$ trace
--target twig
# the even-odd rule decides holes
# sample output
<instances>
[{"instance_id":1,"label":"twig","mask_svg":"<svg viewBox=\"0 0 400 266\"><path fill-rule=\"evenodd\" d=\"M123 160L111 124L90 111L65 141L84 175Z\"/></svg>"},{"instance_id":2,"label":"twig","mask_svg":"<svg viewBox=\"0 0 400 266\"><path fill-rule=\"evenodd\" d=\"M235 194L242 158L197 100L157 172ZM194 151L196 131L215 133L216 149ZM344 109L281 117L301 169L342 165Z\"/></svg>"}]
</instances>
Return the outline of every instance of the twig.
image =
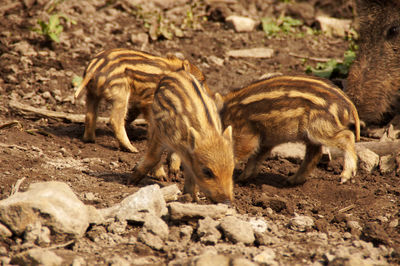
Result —
<instances>
[{"instance_id":1,"label":"twig","mask_svg":"<svg viewBox=\"0 0 400 266\"><path fill-rule=\"evenodd\" d=\"M12 190L10 196L11 196L18 192L20 187L22 183L25 179L27 177L23 177L23 178L17 180L16 184L12 186Z\"/></svg>"},{"instance_id":2,"label":"twig","mask_svg":"<svg viewBox=\"0 0 400 266\"><path fill-rule=\"evenodd\" d=\"M338 211L339 213L343 213L348 211L354 208L355 206L356 205L352 204L348 206L343 208Z\"/></svg>"},{"instance_id":3,"label":"twig","mask_svg":"<svg viewBox=\"0 0 400 266\"><path fill-rule=\"evenodd\" d=\"M50 247L44 248L47 250L51 250L61 248L63 248L70 245L75 242L75 240L71 240L67 242L62 244L56 245Z\"/></svg>"},{"instance_id":4,"label":"twig","mask_svg":"<svg viewBox=\"0 0 400 266\"><path fill-rule=\"evenodd\" d=\"M324 63L329 61L333 59L328 58L311 57L304 55L294 54L296 53L291 52L288 54L294 57L301 58L314 61L319 62L324 62ZM343 60L339 59L334 59L338 63L343 63Z\"/></svg>"},{"instance_id":5,"label":"twig","mask_svg":"<svg viewBox=\"0 0 400 266\"><path fill-rule=\"evenodd\" d=\"M56 119L61 120L66 120L75 123L84 123L85 119L85 115L79 114L72 114L61 112L48 110L27 105L14 100L9 101L9 106L13 109L24 115L27 114L33 114L40 117L44 117ZM137 125L144 125L148 123L143 119L136 119L133 123ZM110 119L103 117L98 117L98 121L103 123L107 123Z\"/></svg>"},{"instance_id":6,"label":"twig","mask_svg":"<svg viewBox=\"0 0 400 266\"><path fill-rule=\"evenodd\" d=\"M9 122L7 122L3 124L0 125L0 129L11 128L9 127L17 126L18 129L21 129L22 127L21 123L19 121L15 120Z\"/></svg>"}]
</instances>

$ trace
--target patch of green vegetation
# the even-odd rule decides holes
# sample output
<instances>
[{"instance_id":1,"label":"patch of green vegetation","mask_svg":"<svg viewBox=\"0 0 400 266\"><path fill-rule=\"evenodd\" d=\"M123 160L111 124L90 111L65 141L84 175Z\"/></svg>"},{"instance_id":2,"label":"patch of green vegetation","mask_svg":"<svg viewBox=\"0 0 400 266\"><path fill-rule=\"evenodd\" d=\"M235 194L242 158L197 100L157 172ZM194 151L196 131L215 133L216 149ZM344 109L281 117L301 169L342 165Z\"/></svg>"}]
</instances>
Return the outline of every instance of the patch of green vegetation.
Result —
<instances>
[{"instance_id":1,"label":"patch of green vegetation","mask_svg":"<svg viewBox=\"0 0 400 266\"><path fill-rule=\"evenodd\" d=\"M200 8L202 8L200 3L194 0L186 11L186 15L181 22L176 21L172 22L165 18L162 12L156 11L144 11L140 5L136 6L133 14L136 18L142 21L144 27L148 32L150 36L153 40L157 40L159 38L171 39L175 37L184 37L184 30L191 28L191 29L195 29L200 26L200 22L208 19L197 10Z\"/></svg>"},{"instance_id":2,"label":"patch of green vegetation","mask_svg":"<svg viewBox=\"0 0 400 266\"><path fill-rule=\"evenodd\" d=\"M58 43L60 42L59 37L64 28L63 27L60 23L60 18L62 18L72 23L72 24L76 24L76 21L69 19L67 16L58 14L52 14L49 19L48 22L38 19L37 23L39 27L32 30L44 36L50 40Z\"/></svg>"},{"instance_id":3,"label":"patch of green vegetation","mask_svg":"<svg viewBox=\"0 0 400 266\"><path fill-rule=\"evenodd\" d=\"M280 33L291 33L295 32L296 28L303 25L303 23L301 20L295 19L289 16L284 16L282 15L277 19L269 17L265 17L261 19L262 27L263 31L265 32L267 36L274 36Z\"/></svg>"},{"instance_id":4,"label":"patch of green vegetation","mask_svg":"<svg viewBox=\"0 0 400 266\"><path fill-rule=\"evenodd\" d=\"M356 55L355 56L355 51L351 50L347 50L344 54L344 57L343 62L337 62L337 60L333 59L323 63L318 63L315 68L310 66L307 66L306 71L306 73L325 78L339 77L343 78L347 77L350 67L354 60Z\"/></svg>"},{"instance_id":5,"label":"patch of green vegetation","mask_svg":"<svg viewBox=\"0 0 400 266\"><path fill-rule=\"evenodd\" d=\"M74 75L71 81L71 83L73 87L77 87L80 86L81 82L82 83L83 78L80 76L75 75L75 77Z\"/></svg>"}]
</instances>

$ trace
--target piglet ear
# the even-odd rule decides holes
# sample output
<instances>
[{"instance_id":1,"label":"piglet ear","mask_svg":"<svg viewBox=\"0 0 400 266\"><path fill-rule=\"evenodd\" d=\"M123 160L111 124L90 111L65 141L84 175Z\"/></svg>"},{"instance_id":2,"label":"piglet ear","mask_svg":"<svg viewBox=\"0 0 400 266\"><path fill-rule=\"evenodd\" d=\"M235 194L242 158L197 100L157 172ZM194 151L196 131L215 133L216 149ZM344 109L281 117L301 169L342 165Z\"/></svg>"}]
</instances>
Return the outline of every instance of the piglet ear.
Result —
<instances>
[{"instance_id":1,"label":"piglet ear","mask_svg":"<svg viewBox=\"0 0 400 266\"><path fill-rule=\"evenodd\" d=\"M232 142L232 128L233 127L229 126L224 130L223 135L229 142Z\"/></svg>"},{"instance_id":2,"label":"piglet ear","mask_svg":"<svg viewBox=\"0 0 400 266\"><path fill-rule=\"evenodd\" d=\"M186 58L183 62L183 69L188 72L191 73L191 65L190 63Z\"/></svg>"},{"instance_id":3,"label":"piglet ear","mask_svg":"<svg viewBox=\"0 0 400 266\"><path fill-rule=\"evenodd\" d=\"M218 112L221 111L222 107L223 109L224 103L224 99L223 99L222 95L217 92L217 93L214 94L214 99Z\"/></svg>"},{"instance_id":4,"label":"piglet ear","mask_svg":"<svg viewBox=\"0 0 400 266\"><path fill-rule=\"evenodd\" d=\"M192 152L196 149L196 143L200 138L200 136L198 132L192 127L190 127L189 130L189 140L190 148Z\"/></svg>"}]
</instances>

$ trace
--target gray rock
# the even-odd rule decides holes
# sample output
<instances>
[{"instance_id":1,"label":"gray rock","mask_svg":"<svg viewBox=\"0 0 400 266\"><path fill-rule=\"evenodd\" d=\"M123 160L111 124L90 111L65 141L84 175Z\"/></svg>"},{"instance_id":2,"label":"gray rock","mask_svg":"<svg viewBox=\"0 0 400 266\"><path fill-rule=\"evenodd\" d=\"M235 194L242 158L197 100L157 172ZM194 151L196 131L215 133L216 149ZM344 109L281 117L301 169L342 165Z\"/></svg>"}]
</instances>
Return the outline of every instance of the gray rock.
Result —
<instances>
[{"instance_id":1,"label":"gray rock","mask_svg":"<svg viewBox=\"0 0 400 266\"><path fill-rule=\"evenodd\" d=\"M85 266L86 264L86 260L85 262L84 258L80 257L75 257L72 262L71 265L72 266Z\"/></svg>"},{"instance_id":2,"label":"gray rock","mask_svg":"<svg viewBox=\"0 0 400 266\"><path fill-rule=\"evenodd\" d=\"M127 221L123 220L124 221L116 221L112 223L107 227L107 231L111 233L118 234L123 234L125 232L127 225Z\"/></svg>"},{"instance_id":3,"label":"gray rock","mask_svg":"<svg viewBox=\"0 0 400 266\"><path fill-rule=\"evenodd\" d=\"M163 195L158 185L149 185L151 186L142 187L140 190L124 199L120 203L113 206L109 208L99 210L105 218L111 218L115 217L119 220L126 220L131 221L144 222L145 218L148 214L152 214L156 216L160 217L168 213Z\"/></svg>"},{"instance_id":4,"label":"gray rock","mask_svg":"<svg viewBox=\"0 0 400 266\"><path fill-rule=\"evenodd\" d=\"M235 260L234 258L230 265L235 266L257 266L258 264L251 261L247 259L243 258L236 258Z\"/></svg>"},{"instance_id":5,"label":"gray rock","mask_svg":"<svg viewBox=\"0 0 400 266\"><path fill-rule=\"evenodd\" d=\"M8 238L12 236L12 232L4 225L0 223L0 238Z\"/></svg>"},{"instance_id":6,"label":"gray rock","mask_svg":"<svg viewBox=\"0 0 400 266\"><path fill-rule=\"evenodd\" d=\"M147 229L147 231L152 233L158 236L163 240L165 240L168 238L169 230L168 225L160 218L156 216L152 215L148 215L145 219L143 227Z\"/></svg>"},{"instance_id":7,"label":"gray rock","mask_svg":"<svg viewBox=\"0 0 400 266\"><path fill-rule=\"evenodd\" d=\"M192 262L191 265L198 266L228 266L230 265L231 259L228 257L224 255L214 254L207 254L196 257Z\"/></svg>"},{"instance_id":8,"label":"gray rock","mask_svg":"<svg viewBox=\"0 0 400 266\"><path fill-rule=\"evenodd\" d=\"M164 245L164 241L157 235L153 234L152 232L148 232L144 227L143 230L139 232L138 236L138 240L152 248L156 250L162 250Z\"/></svg>"},{"instance_id":9,"label":"gray rock","mask_svg":"<svg viewBox=\"0 0 400 266\"><path fill-rule=\"evenodd\" d=\"M263 233L268 229L268 225L267 224L264 220L265 219L255 217L251 217L249 220L249 222L252 227L254 231L254 232Z\"/></svg>"},{"instance_id":10,"label":"gray rock","mask_svg":"<svg viewBox=\"0 0 400 266\"><path fill-rule=\"evenodd\" d=\"M224 233L227 238L234 243L243 242L241 243L248 244L252 244L255 240L254 231L252 225L249 223L232 216L226 216L228 217L224 217L221 221L220 226Z\"/></svg>"},{"instance_id":11,"label":"gray rock","mask_svg":"<svg viewBox=\"0 0 400 266\"><path fill-rule=\"evenodd\" d=\"M174 185L171 185L161 188L161 191L163 195L164 199L166 202L175 201L179 198L177 197L182 193L176 184L172 184Z\"/></svg>"},{"instance_id":12,"label":"gray rock","mask_svg":"<svg viewBox=\"0 0 400 266\"><path fill-rule=\"evenodd\" d=\"M273 249L268 248L266 249L265 249L260 253L254 256L253 260L258 263L262 264L263 265L278 265L278 264L275 259L276 255Z\"/></svg>"},{"instance_id":13,"label":"gray rock","mask_svg":"<svg viewBox=\"0 0 400 266\"><path fill-rule=\"evenodd\" d=\"M271 157L284 158L288 159L301 160L304 158L305 150L305 145L301 143L285 143L277 146L272 149L271 153Z\"/></svg>"},{"instance_id":14,"label":"gray rock","mask_svg":"<svg viewBox=\"0 0 400 266\"><path fill-rule=\"evenodd\" d=\"M198 228L197 229L197 233L200 238L200 242L206 244L216 244L221 237L221 233L218 231L217 227L220 223L214 220L209 217L204 218L206 219L199 220Z\"/></svg>"},{"instance_id":15,"label":"gray rock","mask_svg":"<svg viewBox=\"0 0 400 266\"><path fill-rule=\"evenodd\" d=\"M289 228L296 231L303 232L310 230L314 225L314 221L311 217L307 216L299 215L289 220Z\"/></svg>"},{"instance_id":16,"label":"gray rock","mask_svg":"<svg viewBox=\"0 0 400 266\"><path fill-rule=\"evenodd\" d=\"M241 16L233 15L226 17L225 21L234 28L236 32L252 32L257 24L257 22L250 18Z\"/></svg>"},{"instance_id":17,"label":"gray rock","mask_svg":"<svg viewBox=\"0 0 400 266\"><path fill-rule=\"evenodd\" d=\"M242 49L236 50L232 50L228 51L226 55L232 57L241 57L260 58L270 58L273 56L274 50L270 48L261 47L259 48Z\"/></svg>"},{"instance_id":18,"label":"gray rock","mask_svg":"<svg viewBox=\"0 0 400 266\"><path fill-rule=\"evenodd\" d=\"M358 155L359 167L360 170L363 170L369 173L371 172L378 166L379 162L379 155L378 155L372 151L364 147L360 146L356 147L357 155Z\"/></svg>"},{"instance_id":19,"label":"gray rock","mask_svg":"<svg viewBox=\"0 0 400 266\"><path fill-rule=\"evenodd\" d=\"M58 256L52 251L44 249L36 248L26 251L22 252L14 256L11 260L11 264L24 265L32 265L53 266L57 266L62 264L62 258Z\"/></svg>"},{"instance_id":20,"label":"gray rock","mask_svg":"<svg viewBox=\"0 0 400 266\"><path fill-rule=\"evenodd\" d=\"M52 181L54 182L44 182L31 184L26 192L19 192L4 200L0 201L0 221L8 227L17 235L21 235L29 224L33 224L39 220L41 224L51 228L57 233L61 233L70 234L78 236L82 236L85 232L89 224L88 214L86 206L80 201L67 184L60 182Z\"/></svg>"},{"instance_id":21,"label":"gray rock","mask_svg":"<svg viewBox=\"0 0 400 266\"><path fill-rule=\"evenodd\" d=\"M351 20L347 19L340 19L331 17L323 16L316 16L316 19L319 23L322 31L328 35L331 36L345 37L347 33L350 30Z\"/></svg>"},{"instance_id":22,"label":"gray rock","mask_svg":"<svg viewBox=\"0 0 400 266\"><path fill-rule=\"evenodd\" d=\"M383 174L390 173L396 170L397 165L396 164L396 156L391 154L382 156L381 157L379 161L379 168L381 173Z\"/></svg>"},{"instance_id":23,"label":"gray rock","mask_svg":"<svg viewBox=\"0 0 400 266\"><path fill-rule=\"evenodd\" d=\"M193 203L188 203L170 202L168 206L170 217L173 220L179 220L196 219L208 217L213 218L219 218L233 211L225 204L200 205Z\"/></svg>"},{"instance_id":24,"label":"gray rock","mask_svg":"<svg viewBox=\"0 0 400 266\"><path fill-rule=\"evenodd\" d=\"M39 245L39 246L46 245L50 244L51 240L50 239L50 232L49 228L46 227L41 224L39 220L31 224L27 225L25 232L24 237L25 242L29 243L33 243Z\"/></svg>"}]
</instances>

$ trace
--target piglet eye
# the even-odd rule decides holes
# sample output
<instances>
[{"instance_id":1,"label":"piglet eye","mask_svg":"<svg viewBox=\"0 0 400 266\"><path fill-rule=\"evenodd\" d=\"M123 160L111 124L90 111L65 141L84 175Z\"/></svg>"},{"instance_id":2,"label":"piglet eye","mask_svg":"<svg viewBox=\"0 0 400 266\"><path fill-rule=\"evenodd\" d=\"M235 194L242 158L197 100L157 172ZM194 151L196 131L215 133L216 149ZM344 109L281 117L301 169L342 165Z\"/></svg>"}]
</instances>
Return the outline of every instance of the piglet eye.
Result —
<instances>
[{"instance_id":1,"label":"piglet eye","mask_svg":"<svg viewBox=\"0 0 400 266\"><path fill-rule=\"evenodd\" d=\"M204 167L202 171L205 177L210 179L215 178L215 176L213 172L210 168L206 167L205 169Z\"/></svg>"},{"instance_id":2,"label":"piglet eye","mask_svg":"<svg viewBox=\"0 0 400 266\"><path fill-rule=\"evenodd\" d=\"M399 35L400 31L400 26L393 26L389 28L386 35L387 39L391 39L394 38Z\"/></svg>"}]
</instances>

